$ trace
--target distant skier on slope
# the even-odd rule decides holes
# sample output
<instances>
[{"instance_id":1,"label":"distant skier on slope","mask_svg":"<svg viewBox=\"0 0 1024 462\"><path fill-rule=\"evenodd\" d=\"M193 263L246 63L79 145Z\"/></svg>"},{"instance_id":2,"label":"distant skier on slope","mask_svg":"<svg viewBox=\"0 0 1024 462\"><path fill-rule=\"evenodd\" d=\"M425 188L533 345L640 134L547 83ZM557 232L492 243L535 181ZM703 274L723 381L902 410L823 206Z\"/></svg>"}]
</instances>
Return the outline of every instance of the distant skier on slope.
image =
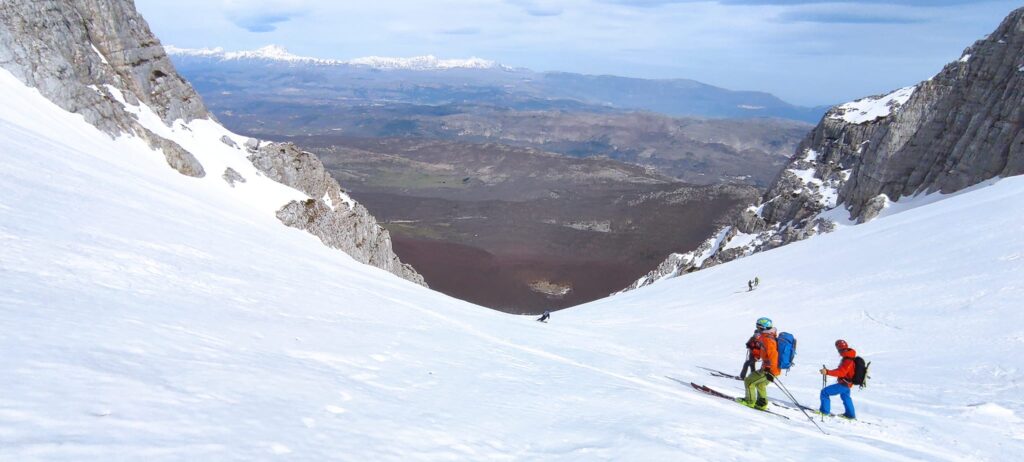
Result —
<instances>
[{"instance_id":1,"label":"distant skier on slope","mask_svg":"<svg viewBox=\"0 0 1024 462\"><path fill-rule=\"evenodd\" d=\"M776 331L770 318L763 317L758 319L756 323L757 335L748 344L751 356L756 360L761 360L761 369L752 373L744 379L745 389L745 398L737 400L742 404L760 410L766 410L768 406L767 384L775 379L780 373L778 365L778 356L776 336Z\"/></svg>"},{"instance_id":2,"label":"distant skier on slope","mask_svg":"<svg viewBox=\"0 0 1024 462\"><path fill-rule=\"evenodd\" d=\"M754 287L754 284L752 280L748 280L748 291L752 291Z\"/></svg>"},{"instance_id":3,"label":"distant skier on slope","mask_svg":"<svg viewBox=\"0 0 1024 462\"><path fill-rule=\"evenodd\" d=\"M820 394L820 413L830 416L831 397L838 394L843 402L845 412L842 416L854 420L856 416L851 396L851 390L854 384L855 365L856 351L848 346L845 340L840 339L835 342L836 349L842 358L838 367L832 370L823 367L819 372L824 376L830 376L837 377L837 383L823 388Z\"/></svg>"},{"instance_id":4,"label":"distant skier on slope","mask_svg":"<svg viewBox=\"0 0 1024 462\"><path fill-rule=\"evenodd\" d=\"M537 321L546 323L547 321L550 317L550 311L545 311L541 317L537 319Z\"/></svg>"},{"instance_id":5,"label":"distant skier on slope","mask_svg":"<svg viewBox=\"0 0 1024 462\"><path fill-rule=\"evenodd\" d=\"M759 278L756 276L755 275L754 282L754 286L755 288L759 286Z\"/></svg>"}]
</instances>

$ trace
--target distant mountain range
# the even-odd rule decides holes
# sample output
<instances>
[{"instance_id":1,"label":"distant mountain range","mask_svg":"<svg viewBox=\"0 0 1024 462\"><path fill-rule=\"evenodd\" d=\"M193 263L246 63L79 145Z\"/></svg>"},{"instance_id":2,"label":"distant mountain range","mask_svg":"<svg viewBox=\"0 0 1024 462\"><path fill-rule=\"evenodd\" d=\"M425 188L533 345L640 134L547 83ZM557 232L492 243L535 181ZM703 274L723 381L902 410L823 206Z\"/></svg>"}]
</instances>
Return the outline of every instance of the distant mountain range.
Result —
<instances>
[{"instance_id":1,"label":"distant mountain range","mask_svg":"<svg viewBox=\"0 0 1024 462\"><path fill-rule=\"evenodd\" d=\"M590 75L562 72L540 72L506 66L485 59L442 59L432 56L405 58L367 57L345 61L297 56L278 46L272 45L251 51L226 51L220 48L206 49L187 49L170 46L165 47L178 69L204 93L208 90L277 93L284 91L294 94L314 89L321 94L329 86L335 97L355 104L377 104L382 101L423 105L462 104L480 104L518 110L650 111L667 115L718 118L781 118L816 123L829 107L805 107L792 105L766 92L729 90L688 79L655 80L605 75Z\"/></svg>"},{"instance_id":2,"label":"distant mountain range","mask_svg":"<svg viewBox=\"0 0 1024 462\"><path fill-rule=\"evenodd\" d=\"M491 61L478 58L460 59L440 59L431 55L406 58L401 58L370 56L346 61L299 56L291 53L281 46L270 45L254 50L229 52L220 47L214 48L190 49L168 45L164 48L171 56L188 56L225 61L238 60L247 60L281 62L330 66L346 66L365 67L383 70L438 70L462 68L473 69L493 69L498 68L511 69Z\"/></svg>"}]
</instances>

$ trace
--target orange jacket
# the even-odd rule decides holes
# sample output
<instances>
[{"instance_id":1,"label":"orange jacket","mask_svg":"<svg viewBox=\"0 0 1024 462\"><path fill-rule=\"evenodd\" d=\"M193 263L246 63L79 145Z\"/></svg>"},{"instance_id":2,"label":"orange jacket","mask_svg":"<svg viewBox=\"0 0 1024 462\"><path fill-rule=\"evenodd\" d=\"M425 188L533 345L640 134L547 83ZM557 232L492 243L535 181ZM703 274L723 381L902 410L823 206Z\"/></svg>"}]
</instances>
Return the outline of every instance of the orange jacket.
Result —
<instances>
[{"instance_id":1,"label":"orange jacket","mask_svg":"<svg viewBox=\"0 0 1024 462\"><path fill-rule=\"evenodd\" d=\"M779 376L781 372L779 368L777 344L775 330L771 329L757 334L754 339L754 346L751 350L752 358L762 361L762 370L770 373L775 376Z\"/></svg>"},{"instance_id":2,"label":"orange jacket","mask_svg":"<svg viewBox=\"0 0 1024 462\"><path fill-rule=\"evenodd\" d=\"M852 381L855 371L855 364L854 359L857 355L855 349L849 348L840 352L842 358L839 366L835 369L826 371L826 375L838 378L837 382L852 388L853 384Z\"/></svg>"}]
</instances>

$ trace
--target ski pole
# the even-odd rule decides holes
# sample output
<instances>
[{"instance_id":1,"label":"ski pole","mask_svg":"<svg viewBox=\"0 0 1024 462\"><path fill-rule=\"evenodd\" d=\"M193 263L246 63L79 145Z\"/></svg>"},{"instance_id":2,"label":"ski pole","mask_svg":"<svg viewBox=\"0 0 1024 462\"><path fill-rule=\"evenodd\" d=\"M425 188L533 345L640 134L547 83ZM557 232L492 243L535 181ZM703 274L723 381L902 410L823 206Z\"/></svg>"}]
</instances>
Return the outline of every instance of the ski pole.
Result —
<instances>
[{"instance_id":1,"label":"ski pole","mask_svg":"<svg viewBox=\"0 0 1024 462\"><path fill-rule=\"evenodd\" d=\"M786 387L783 383L776 378L776 382L778 383L779 387L800 409L813 425L814 424L823 434L828 435L813 419L806 411L804 408Z\"/></svg>"},{"instance_id":2,"label":"ski pole","mask_svg":"<svg viewBox=\"0 0 1024 462\"><path fill-rule=\"evenodd\" d=\"M822 383L823 381L822 389L823 389L828 386L827 385L827 376L824 374L822 374ZM822 413L821 417L821 421L824 422L824 413ZM824 364L822 365L823 369L827 369L827 366Z\"/></svg>"},{"instance_id":3,"label":"ski pole","mask_svg":"<svg viewBox=\"0 0 1024 462\"><path fill-rule=\"evenodd\" d=\"M824 434L827 435L829 434L823 430L813 419L806 411L804 408L789 391L780 380L776 377L773 383L777 384L782 391L795 403L809 420L813 424Z\"/></svg>"}]
</instances>

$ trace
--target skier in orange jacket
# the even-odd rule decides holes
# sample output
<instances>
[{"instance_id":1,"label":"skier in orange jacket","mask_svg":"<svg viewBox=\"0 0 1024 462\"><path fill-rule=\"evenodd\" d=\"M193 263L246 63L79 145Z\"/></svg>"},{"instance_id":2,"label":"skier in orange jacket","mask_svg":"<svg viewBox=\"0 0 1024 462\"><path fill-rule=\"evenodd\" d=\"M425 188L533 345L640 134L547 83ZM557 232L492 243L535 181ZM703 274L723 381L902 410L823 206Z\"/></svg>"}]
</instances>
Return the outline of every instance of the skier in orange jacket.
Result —
<instances>
[{"instance_id":1,"label":"skier in orange jacket","mask_svg":"<svg viewBox=\"0 0 1024 462\"><path fill-rule=\"evenodd\" d=\"M753 359L761 361L761 369L752 373L744 379L746 393L744 398L737 400L742 404L760 410L766 410L768 406L767 384L774 381L774 378L780 374L776 336L777 331L773 326L771 319L763 317L756 321L756 335L747 344Z\"/></svg>"}]
</instances>

